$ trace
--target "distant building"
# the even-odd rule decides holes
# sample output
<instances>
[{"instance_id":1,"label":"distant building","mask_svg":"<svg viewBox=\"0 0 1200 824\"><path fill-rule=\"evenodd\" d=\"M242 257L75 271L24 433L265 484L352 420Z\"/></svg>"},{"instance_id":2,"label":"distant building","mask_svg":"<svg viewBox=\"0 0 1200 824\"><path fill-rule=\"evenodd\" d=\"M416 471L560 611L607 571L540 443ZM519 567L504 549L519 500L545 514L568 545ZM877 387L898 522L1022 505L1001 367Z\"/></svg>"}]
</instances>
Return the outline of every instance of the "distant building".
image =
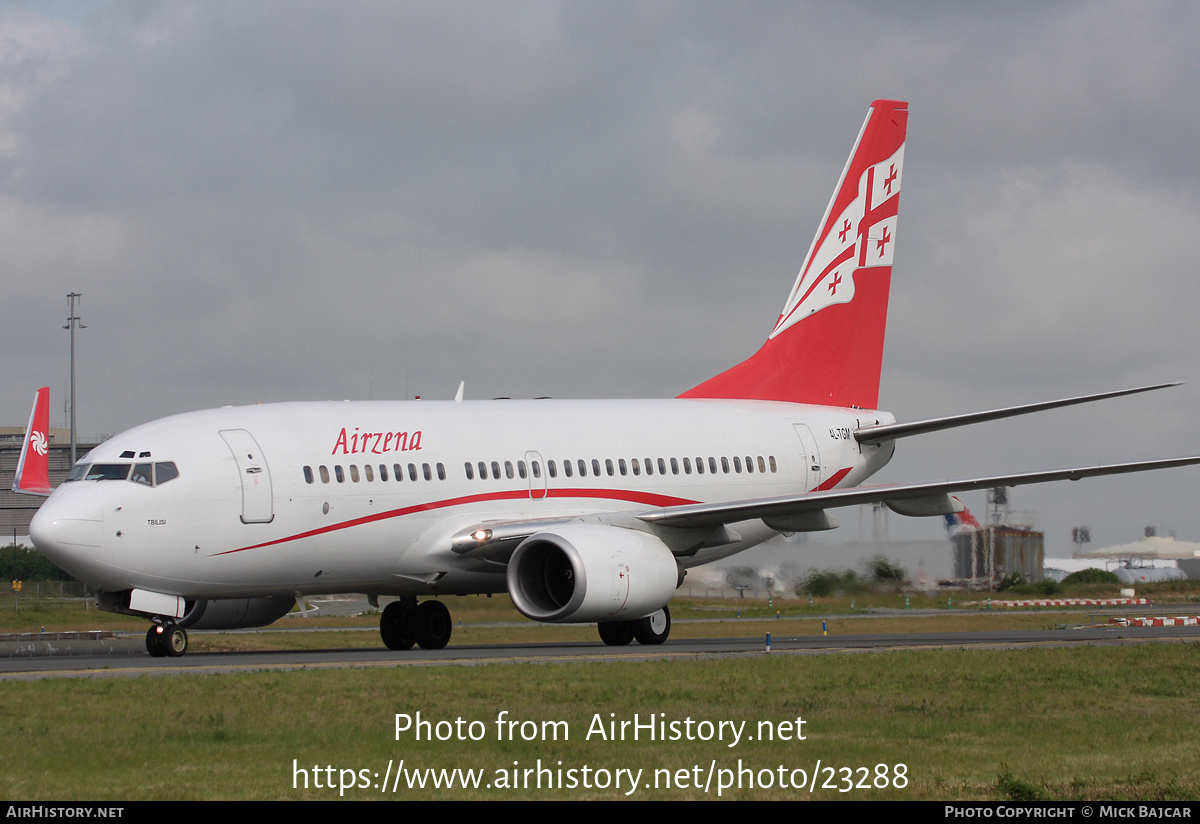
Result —
<instances>
[{"instance_id":1,"label":"distant building","mask_svg":"<svg viewBox=\"0 0 1200 824\"><path fill-rule=\"evenodd\" d=\"M1101 559L1118 566L1117 573L1124 580L1135 583L1144 580L1171 580L1183 577L1194 579L1200 578L1200 543L1178 540L1172 536L1158 536L1148 527L1145 537L1135 542L1074 553L1076 558ZM1154 561L1175 561L1180 575L1168 567L1154 566Z\"/></svg>"},{"instance_id":2,"label":"distant building","mask_svg":"<svg viewBox=\"0 0 1200 824\"><path fill-rule=\"evenodd\" d=\"M991 525L979 529L961 530L951 537L954 548L954 578L998 581L1014 573L1020 574L1026 582L1037 583L1043 579L1044 554L1044 533L1026 527Z\"/></svg>"}]
</instances>

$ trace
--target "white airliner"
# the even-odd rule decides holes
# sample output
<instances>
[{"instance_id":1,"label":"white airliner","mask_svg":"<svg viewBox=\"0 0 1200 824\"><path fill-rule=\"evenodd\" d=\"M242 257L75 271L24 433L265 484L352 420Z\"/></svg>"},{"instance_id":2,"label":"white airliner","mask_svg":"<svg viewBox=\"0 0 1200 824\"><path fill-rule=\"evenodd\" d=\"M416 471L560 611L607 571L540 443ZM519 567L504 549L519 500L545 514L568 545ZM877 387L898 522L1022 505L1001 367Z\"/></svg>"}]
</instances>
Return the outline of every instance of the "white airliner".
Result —
<instances>
[{"instance_id":1,"label":"white airliner","mask_svg":"<svg viewBox=\"0 0 1200 824\"><path fill-rule=\"evenodd\" d=\"M1180 466L1200 462L1194 457L922 484L858 487L891 459L896 438L1155 388L1147 387L901 425L876 409L907 122L907 103L874 102L783 311L756 355L674 399L589 401L462 401L462 388L454 401L293 403L217 409L169 417L122 432L85 455L35 515L30 530L34 544L53 562L99 591L100 608L150 618L147 646L152 655L183 655L187 627L259 626L271 623L307 594L358 592L370 597L400 596L382 611L381 638L390 649L442 648L451 636L451 616L442 601L415 597L508 592L520 612L538 622L596 623L606 644L662 643L670 631L668 603L689 568L735 554L781 533L835 528L831 508L881 501L903 515L933 516L961 510L951 492ZM15 489L46 494L45 427L48 415L36 405Z\"/></svg>"}]
</instances>

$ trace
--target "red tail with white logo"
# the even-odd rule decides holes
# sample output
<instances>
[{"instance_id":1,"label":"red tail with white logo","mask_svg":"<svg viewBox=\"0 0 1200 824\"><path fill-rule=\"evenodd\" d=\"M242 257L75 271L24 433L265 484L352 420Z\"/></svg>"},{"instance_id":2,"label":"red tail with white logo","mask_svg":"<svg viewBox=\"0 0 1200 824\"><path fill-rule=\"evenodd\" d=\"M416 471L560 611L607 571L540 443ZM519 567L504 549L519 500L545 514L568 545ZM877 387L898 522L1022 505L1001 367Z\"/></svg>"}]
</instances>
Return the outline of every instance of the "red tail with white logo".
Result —
<instances>
[{"instance_id":1,"label":"red tail with white logo","mask_svg":"<svg viewBox=\"0 0 1200 824\"><path fill-rule=\"evenodd\" d=\"M52 491L49 479L49 390L47 386L37 391L12 487L14 492L42 495L49 495Z\"/></svg>"},{"instance_id":2,"label":"red tail with white logo","mask_svg":"<svg viewBox=\"0 0 1200 824\"><path fill-rule=\"evenodd\" d=\"M770 400L873 409L877 406L908 110L906 102L879 100L874 102L783 311L766 342L754 356L679 396L683 398L732 398Z\"/></svg>"}]
</instances>

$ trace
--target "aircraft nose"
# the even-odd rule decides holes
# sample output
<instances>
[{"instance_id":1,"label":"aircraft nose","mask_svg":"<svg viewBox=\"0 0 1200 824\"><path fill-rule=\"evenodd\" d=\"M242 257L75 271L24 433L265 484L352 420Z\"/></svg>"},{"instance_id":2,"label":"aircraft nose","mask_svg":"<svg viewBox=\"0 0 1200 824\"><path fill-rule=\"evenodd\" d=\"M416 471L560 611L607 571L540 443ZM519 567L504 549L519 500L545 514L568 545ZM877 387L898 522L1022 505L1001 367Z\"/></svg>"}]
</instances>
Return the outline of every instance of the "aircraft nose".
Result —
<instances>
[{"instance_id":1,"label":"aircraft nose","mask_svg":"<svg viewBox=\"0 0 1200 824\"><path fill-rule=\"evenodd\" d=\"M99 498L91 489L81 486L68 486L49 498L33 517L30 526L30 537L37 549L54 563L90 554L101 546L103 529L102 507Z\"/></svg>"}]
</instances>

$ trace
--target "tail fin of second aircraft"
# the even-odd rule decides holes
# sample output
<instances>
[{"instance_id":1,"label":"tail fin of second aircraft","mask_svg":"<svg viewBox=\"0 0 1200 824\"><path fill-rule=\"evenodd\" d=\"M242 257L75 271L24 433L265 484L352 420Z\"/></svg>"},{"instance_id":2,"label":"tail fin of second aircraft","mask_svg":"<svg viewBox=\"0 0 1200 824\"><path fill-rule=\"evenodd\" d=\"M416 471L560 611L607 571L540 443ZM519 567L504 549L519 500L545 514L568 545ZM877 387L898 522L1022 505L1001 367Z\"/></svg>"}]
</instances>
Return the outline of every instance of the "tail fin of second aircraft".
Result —
<instances>
[{"instance_id":1,"label":"tail fin of second aircraft","mask_svg":"<svg viewBox=\"0 0 1200 824\"><path fill-rule=\"evenodd\" d=\"M878 100L873 103L797 279L773 331L756 355L679 396L685 398L732 398L770 400L875 409L877 404L908 111L906 102Z\"/></svg>"},{"instance_id":2,"label":"tail fin of second aircraft","mask_svg":"<svg viewBox=\"0 0 1200 824\"><path fill-rule=\"evenodd\" d=\"M36 391L33 407L13 482L13 492L41 495L49 495L52 490L49 479L49 390L47 386Z\"/></svg>"}]
</instances>

